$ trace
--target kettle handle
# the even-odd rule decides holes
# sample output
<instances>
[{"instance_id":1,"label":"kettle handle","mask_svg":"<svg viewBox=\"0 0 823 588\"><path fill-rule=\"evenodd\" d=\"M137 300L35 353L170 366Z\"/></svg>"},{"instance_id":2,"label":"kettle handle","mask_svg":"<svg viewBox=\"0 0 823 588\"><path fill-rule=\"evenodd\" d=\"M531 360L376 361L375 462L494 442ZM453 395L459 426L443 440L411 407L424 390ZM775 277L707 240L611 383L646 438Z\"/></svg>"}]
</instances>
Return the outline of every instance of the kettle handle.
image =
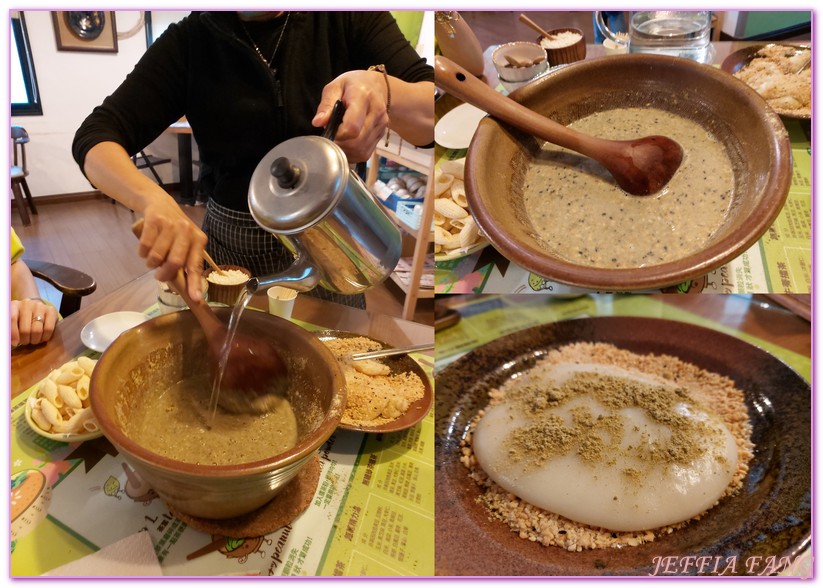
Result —
<instances>
[{"instance_id":1,"label":"kettle handle","mask_svg":"<svg viewBox=\"0 0 823 588\"><path fill-rule=\"evenodd\" d=\"M324 131L322 136L330 141L334 141L335 135L345 113L345 106L341 100L338 100L334 105L330 119ZM364 161L356 164L355 167L355 172L361 179L365 180L367 171L366 162Z\"/></svg>"},{"instance_id":2,"label":"kettle handle","mask_svg":"<svg viewBox=\"0 0 823 588\"><path fill-rule=\"evenodd\" d=\"M341 100L337 100L333 108L329 121L324 130L322 137L334 142L335 135L345 113L345 106Z\"/></svg>"}]
</instances>

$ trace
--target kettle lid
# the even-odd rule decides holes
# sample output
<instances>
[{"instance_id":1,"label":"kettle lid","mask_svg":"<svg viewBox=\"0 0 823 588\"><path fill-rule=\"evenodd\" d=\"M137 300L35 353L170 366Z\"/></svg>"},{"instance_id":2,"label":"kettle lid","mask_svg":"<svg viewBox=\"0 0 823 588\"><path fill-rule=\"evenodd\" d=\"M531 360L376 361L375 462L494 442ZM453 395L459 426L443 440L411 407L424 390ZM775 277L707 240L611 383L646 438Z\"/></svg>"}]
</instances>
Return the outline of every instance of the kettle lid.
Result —
<instances>
[{"instance_id":1,"label":"kettle lid","mask_svg":"<svg viewBox=\"0 0 823 588\"><path fill-rule=\"evenodd\" d=\"M342 150L330 140L319 136L305 136L289 139L279 144L266 154L257 166L251 178L248 196L249 209L256 222L265 230L279 234L292 234L299 233L319 222L335 207L345 192L349 178L348 160Z\"/></svg>"}]
</instances>

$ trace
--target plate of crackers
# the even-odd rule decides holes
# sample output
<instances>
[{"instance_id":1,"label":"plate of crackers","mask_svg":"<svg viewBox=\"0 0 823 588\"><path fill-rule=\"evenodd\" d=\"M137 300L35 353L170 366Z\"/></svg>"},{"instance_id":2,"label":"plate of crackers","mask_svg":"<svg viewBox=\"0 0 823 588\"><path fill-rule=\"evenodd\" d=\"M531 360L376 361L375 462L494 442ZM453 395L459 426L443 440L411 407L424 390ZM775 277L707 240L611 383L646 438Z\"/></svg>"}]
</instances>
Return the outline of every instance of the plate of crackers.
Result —
<instances>
[{"instance_id":1,"label":"plate of crackers","mask_svg":"<svg viewBox=\"0 0 823 588\"><path fill-rule=\"evenodd\" d=\"M465 158L443 161L435 171L434 196L435 194L433 221L435 262L449 261L467 256L489 245L488 241L481 232L470 212L466 195L464 180Z\"/></svg>"},{"instance_id":2,"label":"plate of crackers","mask_svg":"<svg viewBox=\"0 0 823 588\"><path fill-rule=\"evenodd\" d=\"M751 87L762 96L775 112L784 117L803 120L809 120L811 116L811 47L807 45L796 45L769 43L752 45L731 53L721 64L721 69L733 75Z\"/></svg>"},{"instance_id":3,"label":"plate of crackers","mask_svg":"<svg viewBox=\"0 0 823 588\"><path fill-rule=\"evenodd\" d=\"M346 430L374 433L383 433L400 431L413 427L426 417L433 403L433 389L428 375L411 356L402 355L354 361L349 357L353 354L392 348L385 343L370 337L354 333L334 330L324 330L315 334L333 353L341 365L347 383L347 403L339 428Z\"/></svg>"}]
</instances>

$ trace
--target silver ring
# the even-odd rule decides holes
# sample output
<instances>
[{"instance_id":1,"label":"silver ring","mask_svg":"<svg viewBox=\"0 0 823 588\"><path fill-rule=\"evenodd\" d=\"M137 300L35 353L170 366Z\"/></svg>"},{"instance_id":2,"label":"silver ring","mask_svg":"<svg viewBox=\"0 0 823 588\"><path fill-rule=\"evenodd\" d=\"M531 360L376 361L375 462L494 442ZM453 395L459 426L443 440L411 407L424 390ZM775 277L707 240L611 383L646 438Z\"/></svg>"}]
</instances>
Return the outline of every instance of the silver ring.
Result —
<instances>
[{"instance_id":1,"label":"silver ring","mask_svg":"<svg viewBox=\"0 0 823 588\"><path fill-rule=\"evenodd\" d=\"M44 322L44 317L43 317L39 315L33 318L33 322Z\"/></svg>"}]
</instances>

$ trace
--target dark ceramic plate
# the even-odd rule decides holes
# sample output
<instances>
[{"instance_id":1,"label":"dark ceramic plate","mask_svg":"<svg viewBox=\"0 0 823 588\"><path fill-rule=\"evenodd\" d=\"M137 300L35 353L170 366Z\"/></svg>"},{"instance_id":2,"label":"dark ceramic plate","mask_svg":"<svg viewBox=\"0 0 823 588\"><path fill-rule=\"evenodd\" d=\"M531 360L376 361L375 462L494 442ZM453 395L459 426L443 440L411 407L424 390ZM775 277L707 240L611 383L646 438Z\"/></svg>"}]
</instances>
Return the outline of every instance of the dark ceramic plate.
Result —
<instances>
[{"instance_id":1,"label":"dark ceramic plate","mask_svg":"<svg viewBox=\"0 0 823 588\"><path fill-rule=\"evenodd\" d=\"M757 44L739 50L732 53L725 58L721 65L721 69L731 74L734 74L748 64L759 50L768 44ZM779 108L772 107L779 115L789 119L810 120L811 115L801 116L781 111ZM785 45L787 48L801 50L809 50L811 46L805 45Z\"/></svg>"},{"instance_id":2,"label":"dark ceramic plate","mask_svg":"<svg viewBox=\"0 0 823 588\"><path fill-rule=\"evenodd\" d=\"M349 425L342 422L338 425L340 429L370 433L386 433L400 431L410 428L423 420L430 411L433 401L433 391L429 377L420 365L408 355L383 357L379 361L390 366L392 375L411 371L420 377L424 385L424 396L410 405L407 411L399 417L387 423L373 427ZM326 330L315 333L321 341L332 339L362 337L369 339L379 345L383 349L391 348L391 346L369 336L349 332L333 330Z\"/></svg>"},{"instance_id":3,"label":"dark ceramic plate","mask_svg":"<svg viewBox=\"0 0 823 588\"><path fill-rule=\"evenodd\" d=\"M726 334L689 324L666 320L629 317L604 317L562 321L517 332L478 348L447 367L437 376L436 427L436 574L444 576L554 576L649 575L655 571L655 556L708 556L710 573L717 561L722 571L733 559L738 574L747 573L746 561L762 563L752 569L762 573L769 556L793 558L809 546L811 523L811 393L809 384L788 366L761 349ZM730 377L746 394L756 450L741 492L721 502L698 521L653 542L632 548L570 552L554 547L546 547L518 538L505 523L492 520L476 499L481 492L459 460L459 444L472 418L487 404L487 391L531 365L550 348L577 341L607 342L636 353L669 354L713 372ZM694 565L686 567L685 574L697 574ZM762 560L748 560L753 556L762 556Z\"/></svg>"}]
</instances>

